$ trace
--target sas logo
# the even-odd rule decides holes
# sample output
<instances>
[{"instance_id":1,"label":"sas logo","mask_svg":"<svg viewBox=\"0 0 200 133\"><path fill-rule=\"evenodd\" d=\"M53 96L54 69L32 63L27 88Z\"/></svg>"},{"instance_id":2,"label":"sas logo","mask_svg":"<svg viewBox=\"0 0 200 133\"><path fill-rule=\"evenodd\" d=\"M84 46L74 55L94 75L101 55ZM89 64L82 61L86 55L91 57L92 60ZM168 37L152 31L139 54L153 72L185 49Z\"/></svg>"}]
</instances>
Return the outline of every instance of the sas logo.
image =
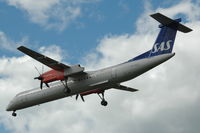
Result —
<instances>
[{"instance_id":1,"label":"sas logo","mask_svg":"<svg viewBox=\"0 0 200 133\"><path fill-rule=\"evenodd\" d=\"M170 45L172 42L172 40L168 40L167 42L161 42L161 44L158 43L154 44L153 48L152 53L155 53L159 51L165 51L170 49L171 45Z\"/></svg>"}]
</instances>

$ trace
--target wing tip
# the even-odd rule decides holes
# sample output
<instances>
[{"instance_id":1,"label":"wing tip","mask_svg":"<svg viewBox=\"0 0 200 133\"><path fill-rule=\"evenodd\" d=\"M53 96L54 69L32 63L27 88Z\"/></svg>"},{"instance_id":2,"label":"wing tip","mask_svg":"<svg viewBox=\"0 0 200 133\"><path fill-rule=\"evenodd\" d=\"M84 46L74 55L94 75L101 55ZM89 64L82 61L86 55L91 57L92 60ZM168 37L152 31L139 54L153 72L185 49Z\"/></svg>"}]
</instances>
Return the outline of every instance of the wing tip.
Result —
<instances>
[{"instance_id":1,"label":"wing tip","mask_svg":"<svg viewBox=\"0 0 200 133\"><path fill-rule=\"evenodd\" d=\"M18 50L20 50L24 48L25 48L25 47L21 45L22 46L17 47Z\"/></svg>"}]
</instances>

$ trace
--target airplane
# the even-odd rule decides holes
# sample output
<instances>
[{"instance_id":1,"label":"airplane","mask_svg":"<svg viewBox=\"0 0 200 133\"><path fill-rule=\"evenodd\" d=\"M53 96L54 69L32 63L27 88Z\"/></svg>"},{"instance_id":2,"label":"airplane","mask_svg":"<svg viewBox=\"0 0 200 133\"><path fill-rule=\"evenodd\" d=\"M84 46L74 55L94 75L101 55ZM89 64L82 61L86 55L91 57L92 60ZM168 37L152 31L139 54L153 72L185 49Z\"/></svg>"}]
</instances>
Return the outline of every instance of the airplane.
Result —
<instances>
[{"instance_id":1,"label":"airplane","mask_svg":"<svg viewBox=\"0 0 200 133\"><path fill-rule=\"evenodd\" d=\"M121 83L135 78L155 67L172 58L176 53L172 52L174 44L177 31L185 33L191 32L193 30L180 23L182 18L172 19L160 13L156 13L149 15L160 23L159 27L160 31L154 44L153 43L153 48L129 60L114 66L109 67L94 71L84 71L84 67L77 65L72 65L72 66L64 64L34 51L23 46L18 47L18 50L28 55L34 59L38 61L51 68L52 70L46 72L34 78L40 80L40 87L35 89L24 91L19 93L11 100L6 109L6 111L13 111L11 116L17 116L16 111L33 106L59 99L70 96L76 95L76 101L80 95L83 102L84 100L84 96L91 94L97 93L101 99L101 105L106 106L108 104L104 97L104 92L111 88L125 91L134 92L139 90L134 88L133 88L122 85ZM43 87L43 83L47 85ZM49 85L50 82L54 82Z\"/></svg>"}]
</instances>

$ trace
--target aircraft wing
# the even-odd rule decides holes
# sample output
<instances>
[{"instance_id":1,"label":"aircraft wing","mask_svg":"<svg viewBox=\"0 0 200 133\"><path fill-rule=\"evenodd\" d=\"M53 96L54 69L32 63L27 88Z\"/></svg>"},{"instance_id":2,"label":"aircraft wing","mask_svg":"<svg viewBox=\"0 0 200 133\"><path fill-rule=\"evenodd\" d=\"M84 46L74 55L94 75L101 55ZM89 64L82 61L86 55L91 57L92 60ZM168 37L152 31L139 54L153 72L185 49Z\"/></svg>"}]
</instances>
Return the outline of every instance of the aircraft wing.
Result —
<instances>
[{"instance_id":1,"label":"aircraft wing","mask_svg":"<svg viewBox=\"0 0 200 133\"><path fill-rule=\"evenodd\" d=\"M33 58L38 61L51 68L55 70L62 71L65 69L67 69L71 67L69 66L64 64L50 58L34 51L23 46L18 47L17 49Z\"/></svg>"},{"instance_id":2,"label":"aircraft wing","mask_svg":"<svg viewBox=\"0 0 200 133\"><path fill-rule=\"evenodd\" d=\"M133 88L121 85L117 85L117 86L113 88L116 89L120 90L134 92L139 90L134 88Z\"/></svg>"}]
</instances>

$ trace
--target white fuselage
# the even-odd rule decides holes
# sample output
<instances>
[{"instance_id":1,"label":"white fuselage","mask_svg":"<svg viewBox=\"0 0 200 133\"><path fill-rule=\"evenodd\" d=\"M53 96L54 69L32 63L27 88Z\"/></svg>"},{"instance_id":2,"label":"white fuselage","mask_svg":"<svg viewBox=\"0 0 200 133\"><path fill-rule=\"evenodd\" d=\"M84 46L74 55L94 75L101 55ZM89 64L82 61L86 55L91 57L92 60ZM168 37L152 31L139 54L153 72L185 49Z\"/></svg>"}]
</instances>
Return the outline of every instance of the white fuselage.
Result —
<instances>
[{"instance_id":1,"label":"white fuselage","mask_svg":"<svg viewBox=\"0 0 200 133\"><path fill-rule=\"evenodd\" d=\"M71 89L71 93L67 93L63 90L65 90L65 85L64 85L60 82L54 83L50 85L50 88L45 88L45 86L42 90L39 88L30 90L22 92L16 95L11 101L8 106L6 110L9 111L14 111L40 104L62 98L82 93L83 92L92 90L97 89L105 90L107 89L114 88L116 84L132 79L140 75L158 65L166 61L175 55L173 54L175 53L170 53L143 59L130 62L126 62L118 65L95 71L89 72L85 72L88 73L81 76L73 77L69 77L67 83L63 83L66 84Z\"/></svg>"}]
</instances>

